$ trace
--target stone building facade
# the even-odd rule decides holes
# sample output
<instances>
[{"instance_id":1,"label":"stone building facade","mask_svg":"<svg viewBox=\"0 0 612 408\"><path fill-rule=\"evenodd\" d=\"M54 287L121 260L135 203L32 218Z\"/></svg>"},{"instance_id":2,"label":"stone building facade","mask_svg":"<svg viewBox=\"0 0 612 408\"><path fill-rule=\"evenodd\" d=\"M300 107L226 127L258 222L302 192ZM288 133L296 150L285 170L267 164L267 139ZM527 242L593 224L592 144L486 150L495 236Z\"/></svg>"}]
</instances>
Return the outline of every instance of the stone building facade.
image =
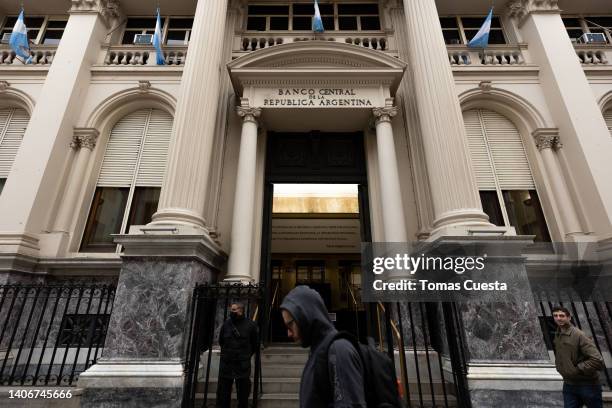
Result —
<instances>
[{"instance_id":1,"label":"stone building facade","mask_svg":"<svg viewBox=\"0 0 612 408\"><path fill-rule=\"evenodd\" d=\"M0 283L113 282L118 286L103 359L80 377L88 407L126 395L139 395L140 400L161 399L170 407L180 401L189 304L192 286L204 282L259 282L267 272L265 246L271 232L266 227L270 159L277 153L267 148L272 133L360 133L363 138L365 181L346 180L366 187L371 241L401 242L484 235L505 239L593 243L607 252L612 246L612 8L606 0L513 0L497 2L488 49L470 49L465 44L478 29L490 5L487 1L413 0L333 0L320 2L326 31L315 35L309 28L311 2L270 0L161 1L165 65L155 65L155 49L146 42L154 27L152 3L134 0L25 0L24 5L32 44L33 64L24 65L3 42L0 46ZM517 402L541 397L543 406L558 404L560 381L538 335L525 343L494 349L505 333L494 334L469 365L468 375L474 406L487 406L485 400L506 401L509 394L519 395ZM9 33L19 11L15 2L0 0L1 33ZM531 308L512 317L530 333L540 333L536 310ZM156 300L167 297L171 304L161 313ZM597 42L582 43L587 33L598 33ZM301 174L285 182L304 182ZM135 44L137 34L145 44Z\"/></svg>"}]
</instances>

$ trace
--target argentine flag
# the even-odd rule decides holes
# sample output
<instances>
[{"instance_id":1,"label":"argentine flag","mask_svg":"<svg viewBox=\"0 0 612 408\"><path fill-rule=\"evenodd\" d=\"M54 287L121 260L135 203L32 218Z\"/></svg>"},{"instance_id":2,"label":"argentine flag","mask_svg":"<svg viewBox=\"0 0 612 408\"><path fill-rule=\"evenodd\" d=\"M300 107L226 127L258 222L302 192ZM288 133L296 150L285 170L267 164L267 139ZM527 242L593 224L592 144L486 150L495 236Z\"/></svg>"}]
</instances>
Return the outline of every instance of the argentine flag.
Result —
<instances>
[{"instance_id":1,"label":"argentine flag","mask_svg":"<svg viewBox=\"0 0 612 408\"><path fill-rule=\"evenodd\" d=\"M493 9L492 7L483 24L477 33L467 45L468 47L473 48L486 48L488 45L490 31L491 27L491 23L493 14Z\"/></svg>"},{"instance_id":2,"label":"argentine flag","mask_svg":"<svg viewBox=\"0 0 612 408\"><path fill-rule=\"evenodd\" d=\"M315 0L314 3L314 15L312 23L312 30L316 33L320 33L324 32L324 28L317 0Z\"/></svg>"},{"instance_id":3,"label":"argentine flag","mask_svg":"<svg viewBox=\"0 0 612 408\"><path fill-rule=\"evenodd\" d=\"M24 22L24 13L22 9L14 26L9 40L9 45L16 55L24 59L25 63L28 64L32 63L32 59L27 35L27 30L26 26Z\"/></svg>"},{"instance_id":4,"label":"argentine flag","mask_svg":"<svg viewBox=\"0 0 612 408\"><path fill-rule=\"evenodd\" d=\"M161 22L159 9L157 9L157 18L153 40L153 44L155 48L156 52L156 61L157 65L165 65L165 60L161 46L162 41Z\"/></svg>"}]
</instances>

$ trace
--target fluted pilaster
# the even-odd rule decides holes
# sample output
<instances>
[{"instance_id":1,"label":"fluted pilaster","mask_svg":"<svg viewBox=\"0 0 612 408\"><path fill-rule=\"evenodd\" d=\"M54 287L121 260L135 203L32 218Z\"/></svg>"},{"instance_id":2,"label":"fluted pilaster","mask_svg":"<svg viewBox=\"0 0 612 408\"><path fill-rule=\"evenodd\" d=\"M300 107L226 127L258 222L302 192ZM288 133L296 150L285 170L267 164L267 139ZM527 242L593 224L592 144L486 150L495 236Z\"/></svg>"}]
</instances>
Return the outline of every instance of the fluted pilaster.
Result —
<instances>
[{"instance_id":1,"label":"fluted pilaster","mask_svg":"<svg viewBox=\"0 0 612 408\"><path fill-rule=\"evenodd\" d=\"M482 210L474 175L470 165L467 141L463 120L439 20L434 0L403 0L407 24L407 38L409 49L411 72L420 120L434 214L434 234L444 228L472 225L489 226L488 218Z\"/></svg>"},{"instance_id":2,"label":"fluted pilaster","mask_svg":"<svg viewBox=\"0 0 612 408\"><path fill-rule=\"evenodd\" d=\"M532 134L546 170L555 197L555 201L561 213L561 222L566 236L574 236L582 233L583 230L571 195L568 187L564 179L562 171L557 158L556 151L562 148L558 129L554 128L551 129L541 128L535 130Z\"/></svg>"},{"instance_id":3,"label":"fluted pilaster","mask_svg":"<svg viewBox=\"0 0 612 408\"><path fill-rule=\"evenodd\" d=\"M74 217L74 210L81 190L84 183L83 179L86 173L86 169L90 160L91 154L96 145L99 134L98 130L93 128L75 128L72 142L70 143L70 147L76 151L76 159L72 169L61 205L54 226L54 231L67 232Z\"/></svg>"},{"instance_id":4,"label":"fluted pilaster","mask_svg":"<svg viewBox=\"0 0 612 408\"><path fill-rule=\"evenodd\" d=\"M181 89L175 117L167 170L160 197L159 210L153 217L153 224L184 224L206 229L206 222L204 212L210 169L210 165L218 103L220 75L227 75L222 65L224 26L227 10L227 0L217 0L213 1L199 0L196 9L193 30L188 50L189 57L186 62L181 83Z\"/></svg>"}]
</instances>

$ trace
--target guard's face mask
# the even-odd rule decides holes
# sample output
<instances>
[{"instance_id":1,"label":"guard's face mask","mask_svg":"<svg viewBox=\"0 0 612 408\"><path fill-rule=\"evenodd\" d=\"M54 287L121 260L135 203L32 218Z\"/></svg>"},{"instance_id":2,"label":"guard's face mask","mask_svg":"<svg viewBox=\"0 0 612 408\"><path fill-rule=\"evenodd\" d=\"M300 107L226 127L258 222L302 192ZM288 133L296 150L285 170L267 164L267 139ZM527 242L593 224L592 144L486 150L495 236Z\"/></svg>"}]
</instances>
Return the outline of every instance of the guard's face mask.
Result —
<instances>
[{"instance_id":1,"label":"guard's face mask","mask_svg":"<svg viewBox=\"0 0 612 408\"><path fill-rule=\"evenodd\" d=\"M239 319L240 317L240 315L236 312L230 312L230 318L234 321Z\"/></svg>"}]
</instances>

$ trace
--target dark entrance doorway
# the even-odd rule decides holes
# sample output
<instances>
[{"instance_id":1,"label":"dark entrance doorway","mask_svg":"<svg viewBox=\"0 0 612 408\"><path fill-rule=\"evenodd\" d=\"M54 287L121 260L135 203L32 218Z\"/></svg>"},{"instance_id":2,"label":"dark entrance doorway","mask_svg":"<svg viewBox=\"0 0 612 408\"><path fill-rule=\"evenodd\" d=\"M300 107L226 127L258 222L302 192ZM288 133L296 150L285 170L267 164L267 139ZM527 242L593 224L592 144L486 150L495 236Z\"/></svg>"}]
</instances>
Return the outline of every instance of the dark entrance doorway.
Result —
<instances>
[{"instance_id":1,"label":"dark entrance doorway","mask_svg":"<svg viewBox=\"0 0 612 408\"><path fill-rule=\"evenodd\" d=\"M267 341L288 342L279 308L282 298L297 285L307 285L319 292L326 303L331 319L339 330L347 330L364 339L367 331L366 307L361 303L360 242L371 241L369 214L366 163L363 134L359 132L343 133L326 133L313 131L308 133L280 133L272 132L268 134L261 275L271 303Z\"/></svg>"}]
</instances>

